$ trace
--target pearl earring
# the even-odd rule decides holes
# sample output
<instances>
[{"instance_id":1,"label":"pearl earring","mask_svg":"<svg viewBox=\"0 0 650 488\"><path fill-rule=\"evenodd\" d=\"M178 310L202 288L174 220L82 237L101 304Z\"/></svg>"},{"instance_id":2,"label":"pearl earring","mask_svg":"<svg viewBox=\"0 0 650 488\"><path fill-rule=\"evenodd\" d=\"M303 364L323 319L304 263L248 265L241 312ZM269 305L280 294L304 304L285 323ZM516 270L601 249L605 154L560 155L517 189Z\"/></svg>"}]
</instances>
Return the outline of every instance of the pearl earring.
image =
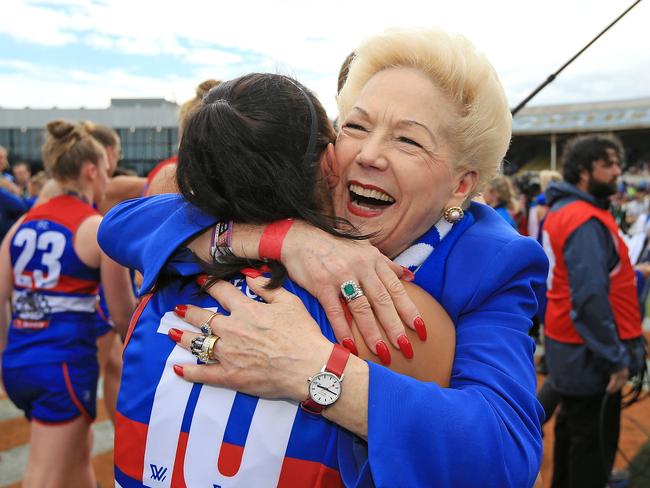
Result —
<instances>
[{"instance_id":1,"label":"pearl earring","mask_svg":"<svg viewBox=\"0 0 650 488\"><path fill-rule=\"evenodd\" d=\"M451 224L457 223L464 218L464 212L462 208L458 206L453 206L446 209L443 214L444 219Z\"/></svg>"}]
</instances>

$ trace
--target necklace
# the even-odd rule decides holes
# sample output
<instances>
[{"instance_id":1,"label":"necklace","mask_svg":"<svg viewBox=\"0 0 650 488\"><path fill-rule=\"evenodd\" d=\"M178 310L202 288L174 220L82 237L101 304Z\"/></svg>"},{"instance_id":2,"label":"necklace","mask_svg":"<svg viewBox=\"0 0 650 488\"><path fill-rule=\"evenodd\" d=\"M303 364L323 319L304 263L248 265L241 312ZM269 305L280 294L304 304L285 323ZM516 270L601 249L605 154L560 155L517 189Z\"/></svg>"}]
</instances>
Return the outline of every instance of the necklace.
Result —
<instances>
[{"instance_id":1,"label":"necklace","mask_svg":"<svg viewBox=\"0 0 650 488\"><path fill-rule=\"evenodd\" d=\"M86 197L80 193L76 191L68 189L64 189L63 192L66 195L74 197L78 199L87 204L90 204L89 200Z\"/></svg>"}]
</instances>

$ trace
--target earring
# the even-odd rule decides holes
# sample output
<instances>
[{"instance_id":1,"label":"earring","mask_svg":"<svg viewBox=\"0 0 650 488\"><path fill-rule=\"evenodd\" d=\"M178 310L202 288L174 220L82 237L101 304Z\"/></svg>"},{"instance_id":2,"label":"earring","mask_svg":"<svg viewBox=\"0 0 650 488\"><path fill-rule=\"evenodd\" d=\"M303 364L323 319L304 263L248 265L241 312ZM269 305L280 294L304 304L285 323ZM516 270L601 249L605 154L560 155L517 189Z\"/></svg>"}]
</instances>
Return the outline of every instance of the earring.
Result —
<instances>
[{"instance_id":1,"label":"earring","mask_svg":"<svg viewBox=\"0 0 650 488\"><path fill-rule=\"evenodd\" d=\"M444 219L451 224L455 224L462 220L464 216L464 212L462 208L458 206L453 206L446 209L443 214Z\"/></svg>"}]
</instances>

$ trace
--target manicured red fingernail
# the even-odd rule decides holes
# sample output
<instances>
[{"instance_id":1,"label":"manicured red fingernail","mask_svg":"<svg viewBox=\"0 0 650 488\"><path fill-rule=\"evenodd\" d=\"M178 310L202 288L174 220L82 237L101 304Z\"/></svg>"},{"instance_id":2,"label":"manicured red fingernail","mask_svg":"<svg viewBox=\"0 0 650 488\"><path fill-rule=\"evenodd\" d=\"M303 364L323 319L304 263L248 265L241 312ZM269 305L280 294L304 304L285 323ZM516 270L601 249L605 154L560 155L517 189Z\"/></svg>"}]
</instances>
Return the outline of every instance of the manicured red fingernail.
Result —
<instances>
[{"instance_id":1,"label":"manicured red fingernail","mask_svg":"<svg viewBox=\"0 0 650 488\"><path fill-rule=\"evenodd\" d=\"M179 316L182 318L184 318L186 314L187 310L187 305L176 305L174 309L174 312Z\"/></svg>"},{"instance_id":2,"label":"manicured red fingernail","mask_svg":"<svg viewBox=\"0 0 650 488\"><path fill-rule=\"evenodd\" d=\"M174 342L179 343L181 340L183 333L184 332L180 330L175 328L170 328L168 332L168 337L174 341Z\"/></svg>"},{"instance_id":3,"label":"manicured red fingernail","mask_svg":"<svg viewBox=\"0 0 650 488\"><path fill-rule=\"evenodd\" d=\"M402 268L404 272L401 278L401 279L405 281L410 282L414 281L415 277L415 274L407 268L403 266L402 267Z\"/></svg>"},{"instance_id":4,"label":"manicured red fingernail","mask_svg":"<svg viewBox=\"0 0 650 488\"><path fill-rule=\"evenodd\" d=\"M260 270L252 268L244 268L239 271L246 276L254 279L259 277L262 276L262 272Z\"/></svg>"},{"instance_id":5,"label":"manicured red fingernail","mask_svg":"<svg viewBox=\"0 0 650 488\"><path fill-rule=\"evenodd\" d=\"M263 265L258 268L262 273L270 273L271 271L270 267L267 265Z\"/></svg>"},{"instance_id":6,"label":"manicured red fingernail","mask_svg":"<svg viewBox=\"0 0 650 488\"><path fill-rule=\"evenodd\" d=\"M427 338L427 332L425 324L423 320L419 315L414 321L414 325L416 332L418 336L421 341L425 341Z\"/></svg>"},{"instance_id":7,"label":"manicured red fingernail","mask_svg":"<svg viewBox=\"0 0 650 488\"><path fill-rule=\"evenodd\" d=\"M397 340L400 350L404 356L408 359L412 359L414 354L412 346L407 336L404 334L399 336Z\"/></svg>"},{"instance_id":8,"label":"manicured red fingernail","mask_svg":"<svg viewBox=\"0 0 650 488\"><path fill-rule=\"evenodd\" d=\"M207 281L208 280L208 276L206 274L202 274L197 277L196 282L198 285L202 287Z\"/></svg>"},{"instance_id":9,"label":"manicured red fingernail","mask_svg":"<svg viewBox=\"0 0 650 488\"><path fill-rule=\"evenodd\" d=\"M376 348L377 354L383 364L387 366L391 364L391 357L390 352L388 348L384 342L380 340L376 344Z\"/></svg>"},{"instance_id":10,"label":"manicured red fingernail","mask_svg":"<svg viewBox=\"0 0 650 488\"><path fill-rule=\"evenodd\" d=\"M347 338L342 341L342 345L347 349L353 354L357 356L358 356L358 351L356 347L355 341L351 338Z\"/></svg>"},{"instance_id":11,"label":"manicured red fingernail","mask_svg":"<svg viewBox=\"0 0 650 488\"><path fill-rule=\"evenodd\" d=\"M184 376L183 366L178 365L174 365L173 367L174 373L183 378Z\"/></svg>"}]
</instances>

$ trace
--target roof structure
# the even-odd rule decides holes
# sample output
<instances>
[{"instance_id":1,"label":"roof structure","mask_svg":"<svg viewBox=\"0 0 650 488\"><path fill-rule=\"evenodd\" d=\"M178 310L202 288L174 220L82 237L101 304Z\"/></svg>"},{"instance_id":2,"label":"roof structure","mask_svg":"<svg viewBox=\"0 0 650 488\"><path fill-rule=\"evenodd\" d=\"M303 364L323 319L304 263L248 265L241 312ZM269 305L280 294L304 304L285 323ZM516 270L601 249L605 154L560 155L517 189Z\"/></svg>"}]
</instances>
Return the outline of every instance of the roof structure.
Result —
<instances>
[{"instance_id":1,"label":"roof structure","mask_svg":"<svg viewBox=\"0 0 650 488\"><path fill-rule=\"evenodd\" d=\"M81 108L63 109L59 108L39 109L26 108L16 109L0 108L0 129L18 128L25 129L42 129L49 121L60 119L78 121L88 120L115 128L144 128L159 127L164 128L177 127L179 106L162 98L155 99L112 99L109 108Z\"/></svg>"},{"instance_id":2,"label":"roof structure","mask_svg":"<svg viewBox=\"0 0 650 488\"><path fill-rule=\"evenodd\" d=\"M650 128L650 98L642 99L576 104L529 107L523 109L513 118L513 135L535 135L567 133L574 133L644 129Z\"/></svg>"}]
</instances>

